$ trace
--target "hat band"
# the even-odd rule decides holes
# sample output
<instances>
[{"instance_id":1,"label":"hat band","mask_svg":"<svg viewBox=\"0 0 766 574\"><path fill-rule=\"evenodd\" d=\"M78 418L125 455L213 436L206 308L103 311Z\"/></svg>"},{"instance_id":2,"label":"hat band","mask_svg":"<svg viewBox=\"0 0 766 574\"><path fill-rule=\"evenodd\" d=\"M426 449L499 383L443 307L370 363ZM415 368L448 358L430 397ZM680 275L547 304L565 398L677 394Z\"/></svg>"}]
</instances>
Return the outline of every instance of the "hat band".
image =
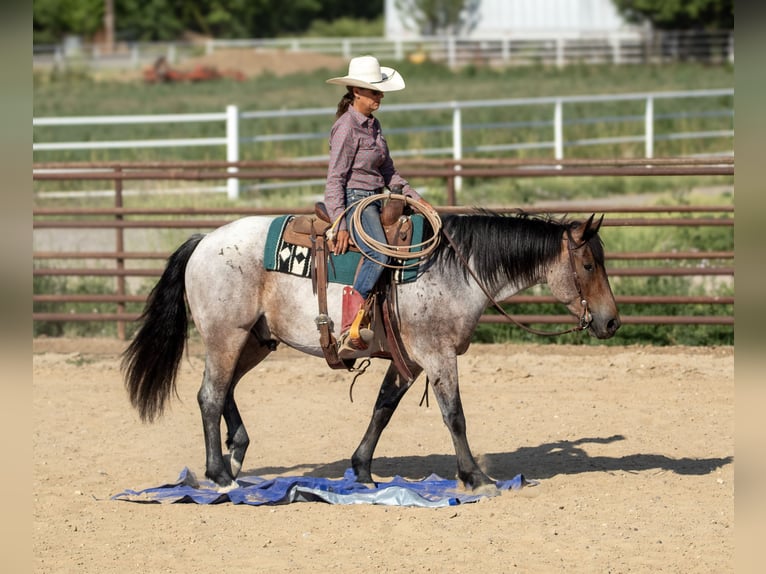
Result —
<instances>
[{"instance_id":1,"label":"hat band","mask_svg":"<svg viewBox=\"0 0 766 574\"><path fill-rule=\"evenodd\" d=\"M372 84L376 84L384 82L389 80L393 77L396 72L394 70L394 75L393 73L390 77L386 75L381 72L381 78L383 79L376 81L369 81L368 83Z\"/></svg>"}]
</instances>

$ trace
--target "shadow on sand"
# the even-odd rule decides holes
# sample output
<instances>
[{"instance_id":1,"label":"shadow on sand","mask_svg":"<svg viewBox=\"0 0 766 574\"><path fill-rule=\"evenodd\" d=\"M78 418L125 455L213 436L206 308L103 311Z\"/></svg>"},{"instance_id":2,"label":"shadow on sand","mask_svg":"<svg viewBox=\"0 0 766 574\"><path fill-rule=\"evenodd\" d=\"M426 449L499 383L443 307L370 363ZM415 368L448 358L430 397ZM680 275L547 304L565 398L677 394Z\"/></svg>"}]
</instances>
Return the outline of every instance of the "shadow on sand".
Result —
<instances>
[{"instance_id":1,"label":"shadow on sand","mask_svg":"<svg viewBox=\"0 0 766 574\"><path fill-rule=\"evenodd\" d=\"M684 475L704 475L733 462L733 456L718 458L673 458L659 454L645 454L639 453L616 457L588 455L583 446L589 444L608 444L626 439L622 434L609 437L587 437L572 441L562 441L547 443L532 447L522 447L514 452L483 454L480 459L480 466L495 480L507 480L519 473L533 479L544 479L559 475L572 475L590 472L636 472L657 469ZM434 473L445 478L454 478L456 471L456 462L454 454L436 454L424 456L408 456L373 458L372 473L382 476L399 475L406 479L417 480ZM296 474L328 478L342 477L345 470L350 467L350 458L328 463L311 463L290 467L267 466L247 469L242 473L246 475Z\"/></svg>"}]
</instances>

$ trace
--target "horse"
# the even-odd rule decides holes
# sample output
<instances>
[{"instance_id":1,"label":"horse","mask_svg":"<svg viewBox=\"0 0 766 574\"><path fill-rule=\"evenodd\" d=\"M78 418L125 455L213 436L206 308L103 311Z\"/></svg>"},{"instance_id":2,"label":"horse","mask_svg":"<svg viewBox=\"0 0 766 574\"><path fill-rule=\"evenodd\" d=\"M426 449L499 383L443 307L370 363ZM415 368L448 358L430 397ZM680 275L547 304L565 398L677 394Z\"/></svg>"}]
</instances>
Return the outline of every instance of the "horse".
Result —
<instances>
[{"instance_id":1,"label":"horse","mask_svg":"<svg viewBox=\"0 0 766 574\"><path fill-rule=\"evenodd\" d=\"M580 322L580 328L600 339L611 338L620 326L620 318L605 267L604 245L598 233L604 218L594 221L595 213L585 221L517 213L512 215L480 211L444 216L440 232L449 240L440 242L419 270L416 281L395 285L399 336L411 377L405 377L391 361L384 376L367 430L351 458L351 467L359 483L374 484L371 471L374 450L397 405L420 374L425 373L453 442L457 461L457 476L468 490L490 489L496 484L478 465L469 446L458 382L457 357L466 352L477 324L490 302L502 300L532 286L547 283L553 296ZM309 355L323 357L316 326L317 302L311 279L264 269L264 244L273 217L250 216L237 219L206 234L193 234L169 256L164 271L148 297L134 337L123 353L121 366L130 400L145 423L160 416L176 386L176 373L185 348L191 316L205 348L204 376L197 397L202 416L206 457L206 475L222 493L235 487L250 441L233 393L239 381L282 343ZM341 284L327 285L328 315L339 325L341 314ZM223 455L221 418L226 422L228 455Z\"/></svg>"}]
</instances>

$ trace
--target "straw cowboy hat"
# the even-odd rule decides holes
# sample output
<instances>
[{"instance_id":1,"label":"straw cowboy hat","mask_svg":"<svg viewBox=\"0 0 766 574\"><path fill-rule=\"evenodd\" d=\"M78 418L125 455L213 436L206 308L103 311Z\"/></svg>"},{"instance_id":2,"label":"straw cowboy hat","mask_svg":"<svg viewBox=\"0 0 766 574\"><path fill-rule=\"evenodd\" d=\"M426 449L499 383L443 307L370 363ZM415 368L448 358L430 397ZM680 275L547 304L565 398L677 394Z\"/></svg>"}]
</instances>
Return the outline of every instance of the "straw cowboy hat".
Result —
<instances>
[{"instance_id":1,"label":"straw cowboy hat","mask_svg":"<svg viewBox=\"0 0 766 574\"><path fill-rule=\"evenodd\" d=\"M325 83L365 88L384 92L401 90L405 88L405 83L400 73L392 68L381 66L376 58L372 56L360 56L352 59L349 64L348 75L327 79Z\"/></svg>"}]
</instances>

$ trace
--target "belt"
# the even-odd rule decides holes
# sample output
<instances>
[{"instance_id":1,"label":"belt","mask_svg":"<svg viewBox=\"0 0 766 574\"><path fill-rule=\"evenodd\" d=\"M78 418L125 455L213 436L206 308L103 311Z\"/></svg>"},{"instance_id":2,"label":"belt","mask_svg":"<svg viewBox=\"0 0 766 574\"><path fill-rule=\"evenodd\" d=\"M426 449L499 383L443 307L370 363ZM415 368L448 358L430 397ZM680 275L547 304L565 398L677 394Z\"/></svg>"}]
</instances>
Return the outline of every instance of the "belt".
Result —
<instances>
[{"instance_id":1,"label":"belt","mask_svg":"<svg viewBox=\"0 0 766 574\"><path fill-rule=\"evenodd\" d=\"M375 195L377 195L383 192L384 188L381 187L374 190L350 189L346 189L346 197L358 200L359 199L363 199Z\"/></svg>"}]
</instances>

